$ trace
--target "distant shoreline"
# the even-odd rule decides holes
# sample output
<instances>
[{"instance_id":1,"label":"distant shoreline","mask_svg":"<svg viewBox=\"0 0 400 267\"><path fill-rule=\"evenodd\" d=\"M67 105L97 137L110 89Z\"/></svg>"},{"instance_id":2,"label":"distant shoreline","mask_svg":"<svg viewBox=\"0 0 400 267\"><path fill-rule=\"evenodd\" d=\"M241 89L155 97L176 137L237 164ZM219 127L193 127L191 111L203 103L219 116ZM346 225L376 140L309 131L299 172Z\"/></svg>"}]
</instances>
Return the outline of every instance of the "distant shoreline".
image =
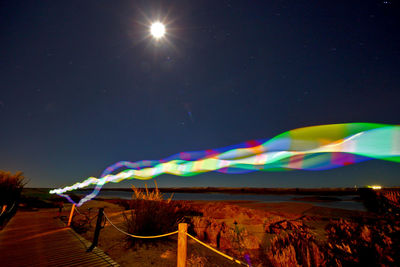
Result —
<instances>
[{"instance_id":1,"label":"distant shoreline","mask_svg":"<svg viewBox=\"0 0 400 267\"><path fill-rule=\"evenodd\" d=\"M276 195L290 194L293 195L331 195L338 196L351 195L355 195L359 194L361 188L259 188L245 187L241 188L231 187L170 187L168 188L159 188L160 191L164 193L173 193L171 192L180 193L217 193L240 194L253 194ZM129 192L133 190L130 188L103 188L102 191L125 191ZM77 189L80 191L92 191L94 188L84 188L82 189ZM397 186L392 188L384 188L389 189L400 190ZM155 188L147 188L151 191ZM42 189L47 190L47 188L39 188Z\"/></svg>"}]
</instances>

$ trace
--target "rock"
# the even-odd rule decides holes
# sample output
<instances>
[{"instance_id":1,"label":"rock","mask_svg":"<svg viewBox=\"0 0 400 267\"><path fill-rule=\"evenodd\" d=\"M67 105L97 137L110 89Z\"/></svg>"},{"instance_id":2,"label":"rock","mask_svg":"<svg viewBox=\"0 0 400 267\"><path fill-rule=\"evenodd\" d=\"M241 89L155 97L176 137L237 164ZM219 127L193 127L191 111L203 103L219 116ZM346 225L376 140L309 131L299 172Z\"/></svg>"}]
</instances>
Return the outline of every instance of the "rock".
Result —
<instances>
[{"instance_id":1,"label":"rock","mask_svg":"<svg viewBox=\"0 0 400 267\"><path fill-rule=\"evenodd\" d=\"M222 225L214 221L212 221L210 225L206 229L206 231L208 238L209 243L213 246L219 248L220 234L222 227ZM222 224L224 224L223 222Z\"/></svg>"},{"instance_id":2,"label":"rock","mask_svg":"<svg viewBox=\"0 0 400 267\"><path fill-rule=\"evenodd\" d=\"M214 247L224 250L236 250L240 248L243 249L258 249L260 246L260 241L253 235L249 234L247 230L243 230L238 233L233 227L229 227L225 222L219 222L212 218L198 217L192 218L193 229L199 239L205 241Z\"/></svg>"},{"instance_id":3,"label":"rock","mask_svg":"<svg viewBox=\"0 0 400 267\"><path fill-rule=\"evenodd\" d=\"M196 234L196 236L200 238L201 240L205 240L209 238L208 237L206 231L209 225L210 225L210 221L206 218L202 217L194 217L192 220L193 229Z\"/></svg>"}]
</instances>

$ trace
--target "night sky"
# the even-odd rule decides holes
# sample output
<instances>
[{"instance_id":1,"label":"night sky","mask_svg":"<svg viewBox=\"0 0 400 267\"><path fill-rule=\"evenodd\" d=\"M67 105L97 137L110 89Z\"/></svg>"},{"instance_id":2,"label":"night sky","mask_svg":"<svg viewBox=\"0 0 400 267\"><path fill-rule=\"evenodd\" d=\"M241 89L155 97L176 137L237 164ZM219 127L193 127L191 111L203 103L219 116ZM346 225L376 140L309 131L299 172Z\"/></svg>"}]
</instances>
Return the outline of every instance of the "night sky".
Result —
<instances>
[{"instance_id":1,"label":"night sky","mask_svg":"<svg viewBox=\"0 0 400 267\"><path fill-rule=\"evenodd\" d=\"M285 131L301 127L324 124L353 122L400 123L400 9L396 1L159 1L19 1L13 0L0 3L0 170L22 170L30 181L29 187L55 187L69 185L91 176L99 176L106 166L121 160L160 159L180 152L222 147L253 139L270 138ZM160 186L339 187L376 183L388 186L400 184L400 164L380 161L370 161L338 169L315 172L302 171L257 173L232 175L211 173L190 177L159 176L157 180ZM166 24L167 36L158 41L149 36L150 23L158 20ZM136 181L127 181L117 186L144 185Z\"/></svg>"}]
</instances>

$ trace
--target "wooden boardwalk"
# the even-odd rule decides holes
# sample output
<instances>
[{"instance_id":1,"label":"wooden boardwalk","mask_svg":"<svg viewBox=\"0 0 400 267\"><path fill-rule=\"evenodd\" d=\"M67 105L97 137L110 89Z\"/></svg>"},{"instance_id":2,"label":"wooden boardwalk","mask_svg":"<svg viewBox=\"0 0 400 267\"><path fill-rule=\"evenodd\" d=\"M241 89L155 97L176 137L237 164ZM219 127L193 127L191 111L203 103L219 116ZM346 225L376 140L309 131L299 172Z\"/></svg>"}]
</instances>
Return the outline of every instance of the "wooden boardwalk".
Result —
<instances>
[{"instance_id":1,"label":"wooden boardwalk","mask_svg":"<svg viewBox=\"0 0 400 267\"><path fill-rule=\"evenodd\" d=\"M90 243L62 224L60 220L54 217L57 213L55 208L36 212L20 211L16 214L0 233L0 266L101 266L119 266L99 249L95 248L92 252L85 252Z\"/></svg>"}]
</instances>

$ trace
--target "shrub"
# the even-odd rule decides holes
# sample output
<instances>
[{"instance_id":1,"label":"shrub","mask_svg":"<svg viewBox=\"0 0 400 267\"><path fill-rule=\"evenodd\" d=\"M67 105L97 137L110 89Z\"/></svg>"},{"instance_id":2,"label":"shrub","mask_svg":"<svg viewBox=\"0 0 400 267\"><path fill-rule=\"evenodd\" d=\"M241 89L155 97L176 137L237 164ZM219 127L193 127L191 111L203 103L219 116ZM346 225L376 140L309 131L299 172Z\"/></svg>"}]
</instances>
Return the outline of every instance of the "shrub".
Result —
<instances>
[{"instance_id":1,"label":"shrub","mask_svg":"<svg viewBox=\"0 0 400 267\"><path fill-rule=\"evenodd\" d=\"M15 174L11 174L11 172L8 172L0 170L0 204L3 205L9 205L18 200L20 196L22 190L25 184L24 181L25 177L24 177L22 172L16 172Z\"/></svg>"},{"instance_id":2,"label":"shrub","mask_svg":"<svg viewBox=\"0 0 400 267\"><path fill-rule=\"evenodd\" d=\"M25 178L22 172L16 172L14 175L13 173L0 170L0 226L4 225L6 221L8 221L16 212L22 190L25 184L24 180Z\"/></svg>"},{"instance_id":3,"label":"shrub","mask_svg":"<svg viewBox=\"0 0 400 267\"><path fill-rule=\"evenodd\" d=\"M191 216L196 214L186 202L181 202L171 201L171 198L167 200L163 200L163 196L159 191L157 187L153 192L149 192L146 185L146 191L133 187L134 195L135 198L129 202L130 207L130 211L128 214L124 214L126 229L127 232L132 234L145 236L158 235L176 231L179 223L184 221L186 216ZM152 239L139 239L128 237L127 240L130 246L138 243L155 240Z\"/></svg>"}]
</instances>

